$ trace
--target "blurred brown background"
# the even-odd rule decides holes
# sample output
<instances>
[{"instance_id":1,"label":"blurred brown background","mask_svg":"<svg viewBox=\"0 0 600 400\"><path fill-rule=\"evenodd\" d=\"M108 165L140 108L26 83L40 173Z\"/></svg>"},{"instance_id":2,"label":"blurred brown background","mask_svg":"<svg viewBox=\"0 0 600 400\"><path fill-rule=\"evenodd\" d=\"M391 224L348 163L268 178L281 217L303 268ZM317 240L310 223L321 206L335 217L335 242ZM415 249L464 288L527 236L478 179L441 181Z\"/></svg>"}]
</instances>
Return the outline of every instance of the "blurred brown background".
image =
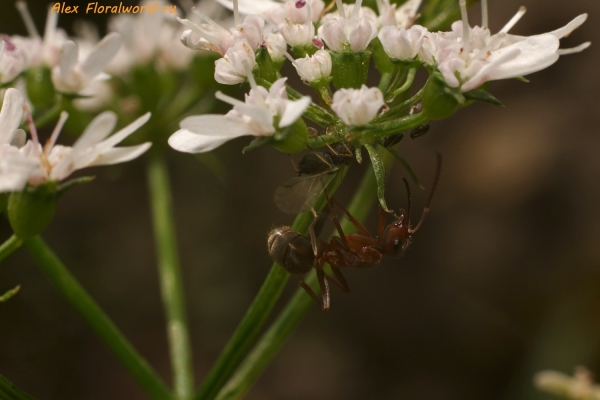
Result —
<instances>
[{"instance_id":1,"label":"blurred brown background","mask_svg":"<svg viewBox=\"0 0 600 400\"><path fill-rule=\"evenodd\" d=\"M427 186L432 182L436 150L444 155L444 169L430 216L403 260L387 260L377 269L345 272L352 290L348 295L333 288L332 309L326 314L315 307L250 393L248 399L319 399L520 400L551 399L533 390L530 377L538 370L551 368L570 373L576 365L585 365L600 376L600 168L599 47L600 2L587 0L491 0L490 7L491 31L498 31L523 4L529 11L511 33L527 35L554 30L584 11L591 14L587 22L562 44L566 48L591 39L593 46L581 54L562 57L556 65L530 76L530 84L504 80L489 88L507 107L503 109L479 103L442 122L434 123L429 134L413 141L405 139L399 148ZM275 224L291 223L291 217L280 213L271 200L276 187L294 174L286 155L267 148L241 156L246 137L224 145L215 152L226 167L225 179L220 180L193 156L169 151L175 207L198 382L206 374L258 290L271 264L266 248L266 232ZM143 159L126 165L95 170L97 181L72 191L60 201L57 217L44 236L63 261L158 372L168 380L170 372L154 254ZM22 291L7 303L0 304L0 372L40 400L146 399L145 394L21 249L0 267L0 293L21 283ZM25 33L11 0L2 0L0 32ZM388 204L397 208L406 203L400 166L395 166L388 185ZM354 166L336 197L346 205L364 169ZM29 1L39 27L43 26L46 1ZM297 289L297 279L291 279L281 304ZM59 24L69 28L76 17L62 15ZM472 25L480 21L478 6L470 11ZM415 194L416 208L422 207L426 193ZM11 234L5 222L0 223L1 239ZM366 226L376 229L375 211Z\"/></svg>"}]
</instances>

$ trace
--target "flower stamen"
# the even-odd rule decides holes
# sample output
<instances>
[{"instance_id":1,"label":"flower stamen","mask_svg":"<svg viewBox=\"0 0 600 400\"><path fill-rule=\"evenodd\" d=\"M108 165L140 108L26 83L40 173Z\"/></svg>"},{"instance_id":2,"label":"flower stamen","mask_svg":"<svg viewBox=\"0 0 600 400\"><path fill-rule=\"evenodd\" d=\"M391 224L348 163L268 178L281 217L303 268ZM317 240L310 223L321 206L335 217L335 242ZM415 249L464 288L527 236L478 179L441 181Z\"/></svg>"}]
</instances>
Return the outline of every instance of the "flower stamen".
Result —
<instances>
[{"instance_id":1,"label":"flower stamen","mask_svg":"<svg viewBox=\"0 0 600 400\"><path fill-rule=\"evenodd\" d=\"M338 9L338 14L339 12L340 17L346 19L345 11L344 9L342 0L336 0L336 5Z\"/></svg>"},{"instance_id":2,"label":"flower stamen","mask_svg":"<svg viewBox=\"0 0 600 400\"><path fill-rule=\"evenodd\" d=\"M487 0L481 0L482 14L482 26L483 28L487 28L488 26L488 19L489 21L488 12L488 5Z\"/></svg>"},{"instance_id":3,"label":"flower stamen","mask_svg":"<svg viewBox=\"0 0 600 400\"><path fill-rule=\"evenodd\" d=\"M353 10L351 19L356 19L358 16L361 8L362 2L362 0L356 0Z\"/></svg>"},{"instance_id":4,"label":"flower stamen","mask_svg":"<svg viewBox=\"0 0 600 400\"><path fill-rule=\"evenodd\" d=\"M511 19L500 31L500 33L506 33L515 26L517 22L521 19L526 12L526 7L522 6L521 6L516 14Z\"/></svg>"},{"instance_id":5,"label":"flower stamen","mask_svg":"<svg viewBox=\"0 0 600 400\"><path fill-rule=\"evenodd\" d=\"M59 135L69 115L66 111L61 112L59 120L54 129L50 137L47 141L45 145L43 150L45 155L47 156L52 148L54 146Z\"/></svg>"},{"instance_id":6,"label":"flower stamen","mask_svg":"<svg viewBox=\"0 0 600 400\"><path fill-rule=\"evenodd\" d=\"M28 9L26 1L20 0L15 3L15 6L20 14L25 24L27 29L32 37L37 39L41 38L30 13Z\"/></svg>"},{"instance_id":7,"label":"flower stamen","mask_svg":"<svg viewBox=\"0 0 600 400\"><path fill-rule=\"evenodd\" d=\"M462 39L464 52L468 54L469 50L468 48L470 29L467 12L466 4L466 0L459 0L460 10L461 8L461 13L463 28L463 34Z\"/></svg>"}]
</instances>

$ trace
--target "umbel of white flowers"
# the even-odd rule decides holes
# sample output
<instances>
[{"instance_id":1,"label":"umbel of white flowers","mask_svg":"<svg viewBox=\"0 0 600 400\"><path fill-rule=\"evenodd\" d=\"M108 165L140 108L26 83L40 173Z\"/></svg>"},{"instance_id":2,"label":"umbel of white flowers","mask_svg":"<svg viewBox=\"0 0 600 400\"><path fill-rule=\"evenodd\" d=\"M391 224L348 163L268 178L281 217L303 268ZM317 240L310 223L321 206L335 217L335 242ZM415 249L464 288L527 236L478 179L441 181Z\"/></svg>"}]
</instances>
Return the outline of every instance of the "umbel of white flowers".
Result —
<instances>
[{"instance_id":1,"label":"umbel of white flowers","mask_svg":"<svg viewBox=\"0 0 600 400\"><path fill-rule=\"evenodd\" d=\"M107 111L97 116L88 126L72 147L55 144L69 114L63 112L49 140L42 147L30 117L31 139L26 141L24 132L17 129L23 117L24 99L20 92L12 87L6 91L0 116L0 192L22 191L27 185L36 186L48 181L61 181L77 170L88 167L115 164L131 160L141 155L150 147L151 143L125 147L114 147L134 132L149 120L150 113L146 114L109 137L116 125L117 119L115 114Z\"/></svg>"}]
</instances>

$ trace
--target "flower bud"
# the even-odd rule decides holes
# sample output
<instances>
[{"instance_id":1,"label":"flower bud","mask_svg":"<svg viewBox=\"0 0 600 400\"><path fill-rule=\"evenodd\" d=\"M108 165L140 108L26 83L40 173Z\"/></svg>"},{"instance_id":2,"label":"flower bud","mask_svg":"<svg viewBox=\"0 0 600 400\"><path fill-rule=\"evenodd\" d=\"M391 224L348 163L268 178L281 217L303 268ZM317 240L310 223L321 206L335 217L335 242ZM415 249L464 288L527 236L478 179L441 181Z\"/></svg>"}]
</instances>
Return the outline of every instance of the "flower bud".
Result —
<instances>
[{"instance_id":1,"label":"flower bud","mask_svg":"<svg viewBox=\"0 0 600 400\"><path fill-rule=\"evenodd\" d=\"M378 36L386 53L390 58L400 60L412 60L417 56L422 45L425 34L429 31L425 28L419 25L415 25L408 29L392 26L386 26L381 29Z\"/></svg>"},{"instance_id":2,"label":"flower bud","mask_svg":"<svg viewBox=\"0 0 600 400\"><path fill-rule=\"evenodd\" d=\"M248 43L246 39L241 39L228 49L224 57L215 61L215 79L218 83L231 85L241 83L246 80L246 69L244 61L245 61L252 71L256 63L254 52Z\"/></svg>"},{"instance_id":3,"label":"flower bud","mask_svg":"<svg viewBox=\"0 0 600 400\"><path fill-rule=\"evenodd\" d=\"M38 235L44 231L52 221L55 213L58 196L55 181L49 181L34 188L25 188L23 191L11 193L8 200L8 215L11 227L16 235L24 239Z\"/></svg>"},{"instance_id":4,"label":"flower bud","mask_svg":"<svg viewBox=\"0 0 600 400\"><path fill-rule=\"evenodd\" d=\"M284 37L278 32L272 32L265 35L264 42L272 60L277 64L282 64L285 60L285 56L281 50L286 48L286 42Z\"/></svg>"},{"instance_id":5,"label":"flower bud","mask_svg":"<svg viewBox=\"0 0 600 400\"><path fill-rule=\"evenodd\" d=\"M334 94L332 108L345 125L350 126L362 126L367 124L375 118L380 108L384 105L383 93L377 87L369 88L364 85L359 89L340 89Z\"/></svg>"},{"instance_id":6,"label":"flower bud","mask_svg":"<svg viewBox=\"0 0 600 400\"><path fill-rule=\"evenodd\" d=\"M313 82L324 79L329 78L331 74L332 66L332 60L330 54L324 50L319 50L312 56L308 56L295 60L294 66L302 79L307 82Z\"/></svg>"}]
</instances>

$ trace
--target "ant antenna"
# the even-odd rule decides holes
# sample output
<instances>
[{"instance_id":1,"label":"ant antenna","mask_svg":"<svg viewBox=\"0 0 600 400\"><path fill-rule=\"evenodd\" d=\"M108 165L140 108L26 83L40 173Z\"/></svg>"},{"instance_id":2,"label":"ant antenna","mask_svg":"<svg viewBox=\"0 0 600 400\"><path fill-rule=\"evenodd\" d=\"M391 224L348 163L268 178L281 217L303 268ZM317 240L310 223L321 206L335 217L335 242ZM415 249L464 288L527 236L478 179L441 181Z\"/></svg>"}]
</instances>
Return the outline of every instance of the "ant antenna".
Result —
<instances>
[{"instance_id":1,"label":"ant antenna","mask_svg":"<svg viewBox=\"0 0 600 400\"><path fill-rule=\"evenodd\" d=\"M403 219L402 223L407 223L407 227L408 225L410 230L411 205L411 193L409 184L406 178L401 178L403 179L407 192L408 203L407 208L407 212Z\"/></svg>"},{"instance_id":2,"label":"ant antenna","mask_svg":"<svg viewBox=\"0 0 600 400\"><path fill-rule=\"evenodd\" d=\"M442 157L440 153L436 153L437 161L436 173L433 185L428 199L420 220L416 227L408 232L412 234L416 232L421 226L425 218L429 212L431 204L439 179L441 170L442 162Z\"/></svg>"}]
</instances>

